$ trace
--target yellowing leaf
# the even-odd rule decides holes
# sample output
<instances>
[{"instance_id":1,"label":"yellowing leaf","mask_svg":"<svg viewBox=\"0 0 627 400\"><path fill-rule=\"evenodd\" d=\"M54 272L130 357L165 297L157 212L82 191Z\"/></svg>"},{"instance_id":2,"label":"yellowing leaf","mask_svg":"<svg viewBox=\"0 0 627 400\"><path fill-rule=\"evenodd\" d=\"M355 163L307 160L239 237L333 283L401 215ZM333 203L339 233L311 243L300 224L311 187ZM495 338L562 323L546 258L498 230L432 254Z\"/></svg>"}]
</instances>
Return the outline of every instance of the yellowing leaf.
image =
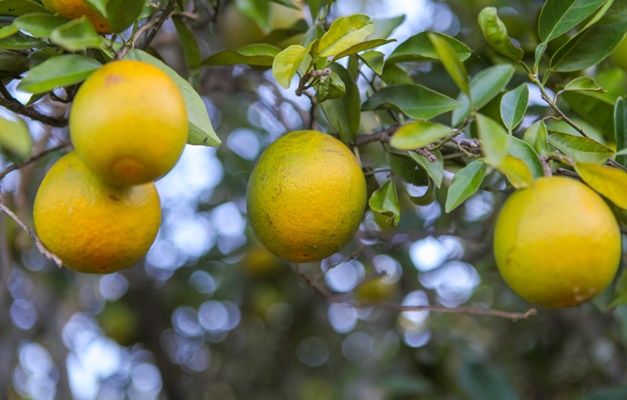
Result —
<instances>
[{"instance_id":1,"label":"yellowing leaf","mask_svg":"<svg viewBox=\"0 0 627 400\"><path fill-rule=\"evenodd\" d=\"M279 53L274 59L272 65L272 72L279 84L285 88L289 88L291 82L298 69L310 50L311 44L308 48L298 45L291 45Z\"/></svg>"},{"instance_id":2,"label":"yellowing leaf","mask_svg":"<svg viewBox=\"0 0 627 400\"><path fill-rule=\"evenodd\" d=\"M375 31L375 25L368 16L361 14L356 14L348 16L337 18L331 25L328 31L321 37L319 45L319 57L325 57L334 56L339 54L351 47L362 42Z\"/></svg>"},{"instance_id":3,"label":"yellowing leaf","mask_svg":"<svg viewBox=\"0 0 627 400\"><path fill-rule=\"evenodd\" d=\"M575 170L586 183L599 193L611 201L619 207L623 209L627 209L627 173L619 169L591 163L584 163L575 164Z\"/></svg>"},{"instance_id":4,"label":"yellowing leaf","mask_svg":"<svg viewBox=\"0 0 627 400\"><path fill-rule=\"evenodd\" d=\"M517 189L525 188L530 186L533 180L532 174L528 166L522 160L508 155L504 157L499 165L495 166L497 170L504 174L512 185Z\"/></svg>"},{"instance_id":5,"label":"yellowing leaf","mask_svg":"<svg viewBox=\"0 0 627 400\"><path fill-rule=\"evenodd\" d=\"M412 150L427 146L427 145L445 137L454 131L453 129L442 124L419 120L411 122L400 127L393 136L390 142L390 146L403 150Z\"/></svg>"}]
</instances>

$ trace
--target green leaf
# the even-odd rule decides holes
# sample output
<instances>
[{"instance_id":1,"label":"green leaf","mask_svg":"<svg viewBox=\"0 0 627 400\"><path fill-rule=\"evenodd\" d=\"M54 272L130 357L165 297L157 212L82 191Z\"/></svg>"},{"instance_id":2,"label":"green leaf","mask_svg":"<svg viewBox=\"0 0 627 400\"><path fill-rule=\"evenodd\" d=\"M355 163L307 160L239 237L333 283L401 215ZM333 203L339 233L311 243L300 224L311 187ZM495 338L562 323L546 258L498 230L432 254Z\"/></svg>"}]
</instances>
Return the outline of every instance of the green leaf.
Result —
<instances>
[{"instance_id":1,"label":"green leaf","mask_svg":"<svg viewBox=\"0 0 627 400\"><path fill-rule=\"evenodd\" d=\"M506 27L498 16L496 7L486 7L481 12L478 19L479 25L485 39L494 50L514 61L521 61L524 55L524 50L513 43L510 38Z\"/></svg>"},{"instance_id":2,"label":"green leaf","mask_svg":"<svg viewBox=\"0 0 627 400\"><path fill-rule=\"evenodd\" d=\"M107 13L107 4L110 0L84 0L85 3L93 10L102 17L106 19Z\"/></svg>"},{"instance_id":3,"label":"green leaf","mask_svg":"<svg viewBox=\"0 0 627 400\"><path fill-rule=\"evenodd\" d=\"M90 22L84 17L84 16L79 19L73 20L57 28L51 33L50 38L51 42L58 45L71 52L82 51L91 48L98 49L102 47L105 39L98 34Z\"/></svg>"},{"instance_id":4,"label":"green leaf","mask_svg":"<svg viewBox=\"0 0 627 400\"><path fill-rule=\"evenodd\" d=\"M539 17L538 28L540 40L545 43L548 42L570 30L594 13L606 0L547 0L542 9Z\"/></svg>"},{"instance_id":5,"label":"green leaf","mask_svg":"<svg viewBox=\"0 0 627 400\"><path fill-rule=\"evenodd\" d=\"M368 40L354 45L350 47L333 57L332 61L335 61L344 57L374 48L379 47L382 45L396 41L395 39L388 40L382 39L376 39L374 40Z\"/></svg>"},{"instance_id":6,"label":"green leaf","mask_svg":"<svg viewBox=\"0 0 627 400\"><path fill-rule=\"evenodd\" d=\"M471 51L465 44L456 39L444 34L436 32L422 32L409 38L402 43L391 53L387 59L386 63L413 62L426 62L439 61L439 57L428 35L430 33L437 35L448 41L449 43L458 54L459 58L464 61L470 57Z\"/></svg>"},{"instance_id":7,"label":"green leaf","mask_svg":"<svg viewBox=\"0 0 627 400\"><path fill-rule=\"evenodd\" d=\"M409 156L426 170L429 176L433 181L438 188L441 187L444 175L444 162L442 156L440 152L436 150L431 152L435 157L437 159L433 162L421 155L417 153L412 151L408 152Z\"/></svg>"},{"instance_id":8,"label":"green leaf","mask_svg":"<svg viewBox=\"0 0 627 400\"><path fill-rule=\"evenodd\" d=\"M326 0L307 0L306 2L311 13L312 19L315 22L321 10L326 2Z\"/></svg>"},{"instance_id":9,"label":"green leaf","mask_svg":"<svg viewBox=\"0 0 627 400\"><path fill-rule=\"evenodd\" d=\"M181 17L175 16L171 18L173 22L183 49L184 56L187 67L191 69L196 69L200 67L201 59L200 51L198 45L198 43L194 34L191 30L183 21Z\"/></svg>"},{"instance_id":10,"label":"green leaf","mask_svg":"<svg viewBox=\"0 0 627 400\"><path fill-rule=\"evenodd\" d=\"M337 73L333 72L328 76L321 77L316 89L317 90L316 97L317 102L320 104L327 100L340 99L346 95L346 87L342 80ZM353 79L349 77L350 81Z\"/></svg>"},{"instance_id":11,"label":"green leaf","mask_svg":"<svg viewBox=\"0 0 627 400\"><path fill-rule=\"evenodd\" d=\"M400 207L396 187L391 180L385 183L383 187L375 191L371 196L369 200L369 206L372 211L389 216L390 225L395 226L400 222Z\"/></svg>"},{"instance_id":12,"label":"green leaf","mask_svg":"<svg viewBox=\"0 0 627 400\"><path fill-rule=\"evenodd\" d=\"M462 105L460 103L442 94L420 85L413 84L392 85L381 89L374 93L363 105L363 110L373 110L381 108L389 108L401 111L411 118L418 119L430 119L443 113L456 109Z\"/></svg>"},{"instance_id":13,"label":"green leaf","mask_svg":"<svg viewBox=\"0 0 627 400\"><path fill-rule=\"evenodd\" d=\"M616 289L613 295L610 303L608 308L613 308L621 306L627 304L627 269L624 269L621 274L618 280L617 279ZM609 398L605 396L594 397L590 396L587 400L606 400ZM620 396L615 399L623 399L625 396ZM627 393L627 388L625 388L623 393Z\"/></svg>"},{"instance_id":14,"label":"green leaf","mask_svg":"<svg viewBox=\"0 0 627 400\"><path fill-rule=\"evenodd\" d=\"M619 97L616 102L614 113L615 131L615 138L616 148L621 151L627 149L627 106L624 99L621 97ZM616 161L622 165L627 167L627 157L624 155L618 155L617 153Z\"/></svg>"},{"instance_id":15,"label":"green leaf","mask_svg":"<svg viewBox=\"0 0 627 400\"><path fill-rule=\"evenodd\" d=\"M512 156L523 161L527 166L533 177L534 178L538 178L544 175L543 166L535 150L530 144L512 135L508 135L508 153Z\"/></svg>"},{"instance_id":16,"label":"green leaf","mask_svg":"<svg viewBox=\"0 0 627 400\"><path fill-rule=\"evenodd\" d=\"M423 206L429 205L435 201L436 197L435 185L433 181L429 179L427 184L427 188L424 194L418 196L414 196L405 186L401 186L401 187L412 203L416 205Z\"/></svg>"},{"instance_id":17,"label":"green leaf","mask_svg":"<svg viewBox=\"0 0 627 400\"><path fill-rule=\"evenodd\" d=\"M462 398L469 400L483 400L488 399L511 400L515 400L519 399L514 389L508 380L504 370L487 364L466 360L458 371L458 382L463 394Z\"/></svg>"},{"instance_id":18,"label":"green leaf","mask_svg":"<svg viewBox=\"0 0 627 400\"><path fill-rule=\"evenodd\" d=\"M178 87L185 101L189 122L188 143L193 145L220 146L221 142L214 130L210 121L206 106L200 95L196 92L192 86L175 71L160 60L149 54L139 49L130 49L125 58L128 59L146 62L159 68L171 77Z\"/></svg>"},{"instance_id":19,"label":"green leaf","mask_svg":"<svg viewBox=\"0 0 627 400\"><path fill-rule=\"evenodd\" d=\"M0 15L13 16L18 16L29 13L45 13L49 11L39 3L29 0L0 0Z\"/></svg>"},{"instance_id":20,"label":"green leaf","mask_svg":"<svg viewBox=\"0 0 627 400\"><path fill-rule=\"evenodd\" d=\"M582 76L574 79L567 84L562 91L588 91L603 92L604 90L591 78L587 76Z\"/></svg>"},{"instance_id":21,"label":"green leaf","mask_svg":"<svg viewBox=\"0 0 627 400\"><path fill-rule=\"evenodd\" d=\"M320 40L318 49L320 57L328 57L340 54L353 46L362 42L375 31L375 25L368 16L361 14L355 14L350 16L338 17L331 25L328 31L324 34Z\"/></svg>"},{"instance_id":22,"label":"green leaf","mask_svg":"<svg viewBox=\"0 0 627 400\"><path fill-rule=\"evenodd\" d=\"M544 156L548 155L550 153L550 149L548 141L548 133L546 125L543 120L539 120L533 124L525 131L523 136L523 140L532 146L537 153Z\"/></svg>"},{"instance_id":23,"label":"green leaf","mask_svg":"<svg viewBox=\"0 0 627 400\"><path fill-rule=\"evenodd\" d=\"M255 22L260 29L266 34L270 33L271 28L269 0L235 0L235 4L238 11Z\"/></svg>"},{"instance_id":24,"label":"green leaf","mask_svg":"<svg viewBox=\"0 0 627 400\"><path fill-rule=\"evenodd\" d=\"M30 93L36 94L49 92L58 87L62 87L80 83L85 79L94 71L102 66L99 62L91 58L79 55L70 54L51 58L31 69L27 75L18 86L19 89Z\"/></svg>"},{"instance_id":25,"label":"green leaf","mask_svg":"<svg viewBox=\"0 0 627 400\"><path fill-rule=\"evenodd\" d=\"M42 38L48 38L56 28L67 23L72 20L61 16L44 13L34 13L20 16L14 20L13 25L20 29L29 33L35 37Z\"/></svg>"},{"instance_id":26,"label":"green leaf","mask_svg":"<svg viewBox=\"0 0 627 400\"><path fill-rule=\"evenodd\" d=\"M565 92L561 96L581 118L588 122L601 131L604 137L613 139L615 130L614 125L614 101L604 94L588 91L586 92Z\"/></svg>"},{"instance_id":27,"label":"green leaf","mask_svg":"<svg viewBox=\"0 0 627 400\"><path fill-rule=\"evenodd\" d=\"M448 190L445 206L445 210L448 214L473 195L479 188L485 176L487 170L487 166L483 161L475 160L470 163L456 173L453 178L452 183Z\"/></svg>"},{"instance_id":28,"label":"green leaf","mask_svg":"<svg viewBox=\"0 0 627 400\"><path fill-rule=\"evenodd\" d=\"M11 35L0 40L0 49L13 50L25 50L35 48L45 47L47 43L33 37L25 34L21 32L16 33Z\"/></svg>"},{"instance_id":29,"label":"green leaf","mask_svg":"<svg viewBox=\"0 0 627 400\"><path fill-rule=\"evenodd\" d=\"M623 209L627 209L627 173L619 169L591 163L582 162L575 165L575 169L583 181L593 188L596 191L608 199L617 206Z\"/></svg>"},{"instance_id":30,"label":"green leaf","mask_svg":"<svg viewBox=\"0 0 627 400\"><path fill-rule=\"evenodd\" d=\"M370 39L387 39L397 27L401 25L405 21L406 17L405 15L401 15L393 17L378 19L374 19L373 21L375 24L375 31L371 34Z\"/></svg>"},{"instance_id":31,"label":"green leaf","mask_svg":"<svg viewBox=\"0 0 627 400\"><path fill-rule=\"evenodd\" d=\"M385 54L381 52L377 51L368 51L359 55L362 61L373 71L378 75L382 75L384 66L384 58Z\"/></svg>"},{"instance_id":32,"label":"green leaf","mask_svg":"<svg viewBox=\"0 0 627 400\"><path fill-rule=\"evenodd\" d=\"M529 97L529 92L527 84L523 83L515 89L504 94L501 100L500 109L502 121L509 131L513 131L522 121L525 115L527 109Z\"/></svg>"},{"instance_id":33,"label":"green leaf","mask_svg":"<svg viewBox=\"0 0 627 400\"><path fill-rule=\"evenodd\" d=\"M478 114L476 118L477 131L482 146L481 147L487 163L493 166L498 166L508 153L508 136L502 126L492 119L480 114Z\"/></svg>"},{"instance_id":34,"label":"green leaf","mask_svg":"<svg viewBox=\"0 0 627 400\"><path fill-rule=\"evenodd\" d=\"M470 82L470 91L474 108L478 110L487 104L498 95L507 85L513 76L515 69L510 65L504 64L487 68L478 73ZM471 111L468 97L461 95L459 99L462 105L453 112L452 121L453 126L459 125L465 118L469 116Z\"/></svg>"},{"instance_id":35,"label":"green leaf","mask_svg":"<svg viewBox=\"0 0 627 400\"><path fill-rule=\"evenodd\" d=\"M253 66L257 66L268 67L272 66L275 58L281 51L279 48L268 44L254 44L245 46L237 50L224 50L209 57L202 62L202 65L232 65L243 64Z\"/></svg>"},{"instance_id":36,"label":"green leaf","mask_svg":"<svg viewBox=\"0 0 627 400\"><path fill-rule=\"evenodd\" d=\"M321 104L322 109L330 124L340 135L343 142L347 144L353 143L356 135L359 129L361 114L360 106L361 100L358 87L346 69L339 64L334 63L329 66L333 72L338 75L343 82L346 90L346 95L340 99L333 99L325 101Z\"/></svg>"},{"instance_id":37,"label":"green leaf","mask_svg":"<svg viewBox=\"0 0 627 400\"><path fill-rule=\"evenodd\" d=\"M595 65L607 57L617 47L627 30L627 2L623 1L614 1L607 12L603 16L600 20L588 28L581 31L571 38L555 53L551 59L550 64L551 69L560 72L567 72L583 70Z\"/></svg>"},{"instance_id":38,"label":"green leaf","mask_svg":"<svg viewBox=\"0 0 627 400\"><path fill-rule=\"evenodd\" d=\"M399 65L386 63L381 74L381 79L388 85L414 84L414 80L410 77L408 72Z\"/></svg>"},{"instance_id":39,"label":"green leaf","mask_svg":"<svg viewBox=\"0 0 627 400\"><path fill-rule=\"evenodd\" d=\"M405 182L417 186L423 186L428 184L429 180L429 176L426 170L423 168L415 160L411 155L412 151L407 154L409 155L404 155L392 153L387 153L387 156L390 167L394 175L398 177Z\"/></svg>"},{"instance_id":40,"label":"green leaf","mask_svg":"<svg viewBox=\"0 0 627 400\"><path fill-rule=\"evenodd\" d=\"M271 0L271 1L293 9L298 10L301 9L295 5L291 0Z\"/></svg>"},{"instance_id":41,"label":"green leaf","mask_svg":"<svg viewBox=\"0 0 627 400\"><path fill-rule=\"evenodd\" d=\"M289 46L276 55L272 64L272 73L279 84L286 89L290 86L292 79L298 70L304 60L311 50L312 46L315 42L311 42L307 48L299 45L293 45Z\"/></svg>"},{"instance_id":42,"label":"green leaf","mask_svg":"<svg viewBox=\"0 0 627 400\"><path fill-rule=\"evenodd\" d=\"M506 133L504 129L494 120L478 113L476 120L477 122L477 130L482 146L482 150L486 158L486 163L494 167L504 174L512 184L516 188L526 187L530 185L534 176L542 176L542 166L534 150L526 143Z\"/></svg>"},{"instance_id":43,"label":"green leaf","mask_svg":"<svg viewBox=\"0 0 627 400\"><path fill-rule=\"evenodd\" d=\"M146 0L108 0L106 4L106 11L105 15L112 32L119 33L123 31L136 21L143 9Z\"/></svg>"},{"instance_id":44,"label":"green leaf","mask_svg":"<svg viewBox=\"0 0 627 400\"><path fill-rule=\"evenodd\" d=\"M18 157L19 161L26 159L30 155L32 148L32 141L27 124L22 119L18 118L14 120L11 120L0 117L0 149L8 152Z\"/></svg>"},{"instance_id":45,"label":"green leaf","mask_svg":"<svg viewBox=\"0 0 627 400\"><path fill-rule=\"evenodd\" d=\"M29 67L29 62L28 57L20 53L6 51L8 52L0 52L0 78L10 78L15 79L20 77L22 73L28 71Z\"/></svg>"},{"instance_id":46,"label":"green leaf","mask_svg":"<svg viewBox=\"0 0 627 400\"><path fill-rule=\"evenodd\" d=\"M444 67L453 80L460 89L463 92L468 96L470 95L469 88L468 76L466 68L458 54L450 43L441 36L433 33L427 33L438 56Z\"/></svg>"},{"instance_id":47,"label":"green leaf","mask_svg":"<svg viewBox=\"0 0 627 400\"><path fill-rule=\"evenodd\" d=\"M453 129L445 125L426 121L413 121L402 126L395 132L391 139L390 144L391 146L401 150L413 150L424 147L436 141L445 137L454 131Z\"/></svg>"},{"instance_id":48,"label":"green leaf","mask_svg":"<svg viewBox=\"0 0 627 400\"><path fill-rule=\"evenodd\" d=\"M575 136L559 132L550 132L549 139L550 144L577 162L588 162L598 164L602 164L606 162L608 158L614 154L612 150L593 140L585 137Z\"/></svg>"},{"instance_id":49,"label":"green leaf","mask_svg":"<svg viewBox=\"0 0 627 400\"><path fill-rule=\"evenodd\" d=\"M0 27L0 39L4 39L5 38L13 35L19 32L19 28L14 24L10 24L12 25L8 25Z\"/></svg>"}]
</instances>

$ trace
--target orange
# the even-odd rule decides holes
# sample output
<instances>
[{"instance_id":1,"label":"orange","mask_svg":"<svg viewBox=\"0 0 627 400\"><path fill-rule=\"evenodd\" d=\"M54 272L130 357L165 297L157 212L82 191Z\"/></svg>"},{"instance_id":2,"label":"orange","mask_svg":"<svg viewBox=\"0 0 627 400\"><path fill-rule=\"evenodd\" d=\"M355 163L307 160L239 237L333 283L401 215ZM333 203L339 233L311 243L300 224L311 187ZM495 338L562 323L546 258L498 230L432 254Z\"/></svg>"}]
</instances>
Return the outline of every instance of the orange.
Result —
<instances>
[{"instance_id":1,"label":"orange","mask_svg":"<svg viewBox=\"0 0 627 400\"><path fill-rule=\"evenodd\" d=\"M327 257L340 250L352 239L363 217L366 203L366 182L356 158L342 142L326 134L313 131L297 131L285 135L269 146L260 158L249 180L247 195L247 209L251 226L257 237L271 252L284 259L295 262L317 261Z\"/></svg>"},{"instance_id":2,"label":"orange","mask_svg":"<svg viewBox=\"0 0 627 400\"><path fill-rule=\"evenodd\" d=\"M608 286L616 273L621 255L621 237L619 227L612 212L603 199L587 186L573 179L562 177L545 177L535 180L531 187L517 191L509 197L501 210L497 220L494 241L494 252L499 270L504 279L516 293L529 302L548 307L565 307L578 305L590 300Z\"/></svg>"},{"instance_id":3,"label":"orange","mask_svg":"<svg viewBox=\"0 0 627 400\"><path fill-rule=\"evenodd\" d=\"M140 61L122 60L108 63L88 77L77 93L70 112L70 133L72 142L79 156L89 169L106 182L124 185L132 185L150 182L166 174L177 162L187 141L188 123L185 103L179 89L169 76L158 68Z\"/></svg>"},{"instance_id":4,"label":"orange","mask_svg":"<svg viewBox=\"0 0 627 400\"><path fill-rule=\"evenodd\" d=\"M82 0L42 0L45 7L49 10L62 16L72 19L76 19L85 15L88 20L94 27L98 33L103 34L111 33L111 30L107 21L101 15Z\"/></svg>"},{"instance_id":5,"label":"orange","mask_svg":"<svg viewBox=\"0 0 627 400\"><path fill-rule=\"evenodd\" d=\"M34 204L34 223L38 236L48 249L60 257L65 266L76 271L90 273L108 273L127 268L138 262L146 253L155 239L160 225L161 215L160 200L154 183L128 187L121 187L104 184L85 167L74 151L61 158L50 168L39 187Z\"/></svg>"}]
</instances>

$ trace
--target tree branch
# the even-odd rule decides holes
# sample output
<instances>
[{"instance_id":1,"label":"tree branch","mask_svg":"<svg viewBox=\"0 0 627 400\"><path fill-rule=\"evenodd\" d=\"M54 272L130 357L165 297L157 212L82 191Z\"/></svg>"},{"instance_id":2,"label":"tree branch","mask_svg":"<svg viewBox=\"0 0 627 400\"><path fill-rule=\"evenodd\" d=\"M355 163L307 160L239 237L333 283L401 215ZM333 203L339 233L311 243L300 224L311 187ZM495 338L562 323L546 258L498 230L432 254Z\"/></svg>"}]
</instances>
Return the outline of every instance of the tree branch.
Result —
<instances>
[{"instance_id":1,"label":"tree branch","mask_svg":"<svg viewBox=\"0 0 627 400\"><path fill-rule=\"evenodd\" d=\"M170 0L167 5L159 19L142 44L140 48L144 50L148 47L157 34L163 24L170 16L174 10L176 1Z\"/></svg>"},{"instance_id":2,"label":"tree branch","mask_svg":"<svg viewBox=\"0 0 627 400\"><path fill-rule=\"evenodd\" d=\"M441 306L419 305L421 306L404 305L388 302L359 302L347 301L344 294L338 295L332 292L325 286L320 284L316 277L311 277L304 273L300 267L300 264L296 264L296 273L311 287L320 293L331 303L348 305L357 308L378 308L391 310L400 312L415 311L426 311L438 313L465 314L493 316L510 320L514 322L531 318L537 314L537 310L532 308L523 313L517 312L510 312L496 309L475 307L459 307L453 308Z\"/></svg>"},{"instance_id":3,"label":"tree branch","mask_svg":"<svg viewBox=\"0 0 627 400\"><path fill-rule=\"evenodd\" d=\"M0 181L9 173L13 171L17 170L38 160L49 154L70 146L70 142L63 142L63 143L40 152L31 156L23 162L12 164L3 169L0 173Z\"/></svg>"},{"instance_id":4,"label":"tree branch","mask_svg":"<svg viewBox=\"0 0 627 400\"><path fill-rule=\"evenodd\" d=\"M23 105L13 98L9 99L4 95L4 91L2 91L4 97L0 97L0 106L1 106L15 113L32 119L53 127L64 127L68 125L68 119L64 117L52 117L41 113L34 108ZM1 84L0 87L4 87Z\"/></svg>"},{"instance_id":5,"label":"tree branch","mask_svg":"<svg viewBox=\"0 0 627 400\"><path fill-rule=\"evenodd\" d=\"M5 203L4 198L0 192L0 211L5 213L15 221L21 228L27 232L34 242L36 246L40 252L42 254L51 261L55 263L58 267L62 267L63 263L61 259L56 255L48 250L35 233L30 229L26 223L22 221L19 217L8 208Z\"/></svg>"}]
</instances>

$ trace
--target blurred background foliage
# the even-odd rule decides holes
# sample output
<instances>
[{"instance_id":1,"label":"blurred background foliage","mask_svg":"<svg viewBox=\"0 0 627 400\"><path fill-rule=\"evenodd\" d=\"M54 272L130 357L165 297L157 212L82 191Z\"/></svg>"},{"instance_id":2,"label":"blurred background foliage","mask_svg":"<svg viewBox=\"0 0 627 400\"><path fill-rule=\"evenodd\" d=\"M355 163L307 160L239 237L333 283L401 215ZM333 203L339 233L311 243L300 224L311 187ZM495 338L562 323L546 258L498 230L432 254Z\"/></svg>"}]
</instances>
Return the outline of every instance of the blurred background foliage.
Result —
<instances>
[{"instance_id":1,"label":"blurred background foliage","mask_svg":"<svg viewBox=\"0 0 627 400\"><path fill-rule=\"evenodd\" d=\"M315 126L326 127L323 114L310 115L310 101L278 86L268 70L240 66L188 68L175 25L169 19L153 42L152 51L193 82L206 103L212 122L224 144L218 148L188 147L175 170L158 182L164 208L162 230L145 260L129 270L105 276L91 276L58 269L37 252L27 235L0 213L0 392L12 399L126 399L289 400L538 399L627 399L627 307L606 310L607 295L575 309L540 310L537 317L517 322L481 315L394 311L391 307L356 307L328 301L327 297L365 303L488 307L523 312L530 307L509 290L498 275L490 249L494 214L504 199L498 175L486 181L485 188L449 215L443 212L444 189L438 189L436 203L418 207L403 198L401 224L391 229L383 218L368 213L354 241L342 252L322 262L295 267L274 257L255 240L246 222L245 195L247 180L257 157L271 142L286 132ZM483 6L496 6L510 33L532 55L537 40L533 29L542 1L451 0L446 2L426 0L337 0L328 18L360 12L379 19L407 13L404 22L390 36L399 40L383 48L387 53L409 36L424 30L437 30L459 38L475 51L466 64L471 74L500 61L483 40L475 22ZM308 26L297 17L311 18L306 11L294 11L273 3L271 23L276 29L265 32L239 14L233 1L190 1L191 26L203 59L221 50L266 40L283 47L298 40ZM35 165L11 173L0 183L7 202L28 222L33 198L47 167L60 156L58 152ZM454 97L458 91L440 64L404 63L411 79ZM606 61L595 70L596 78L614 97L625 94L625 73ZM376 170L384 153L379 142L362 148L364 164ZM68 131L29 123L36 139L49 135L62 142ZM68 106L48 99L40 105L50 114L64 115ZM378 128L374 113L363 113L361 133ZM537 100L532 111L541 116L547 107ZM406 187L411 193L423 193L423 187ZM362 93L368 92L365 81L360 82Z\"/></svg>"}]
</instances>

